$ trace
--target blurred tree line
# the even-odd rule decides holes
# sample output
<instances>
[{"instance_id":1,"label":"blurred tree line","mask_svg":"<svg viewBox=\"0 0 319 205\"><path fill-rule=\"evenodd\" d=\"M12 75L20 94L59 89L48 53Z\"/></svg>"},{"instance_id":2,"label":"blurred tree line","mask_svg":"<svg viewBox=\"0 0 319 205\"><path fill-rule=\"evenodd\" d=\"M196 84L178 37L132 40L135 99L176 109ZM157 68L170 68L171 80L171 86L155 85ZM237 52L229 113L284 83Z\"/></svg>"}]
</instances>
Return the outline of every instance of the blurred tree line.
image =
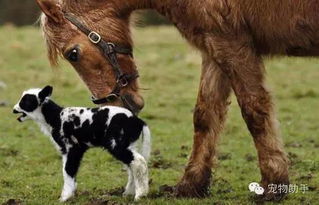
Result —
<instances>
[{"instance_id":1,"label":"blurred tree line","mask_svg":"<svg viewBox=\"0 0 319 205\"><path fill-rule=\"evenodd\" d=\"M8 23L14 24L18 26L35 24L40 14L40 10L36 4L35 0L0 0L0 25ZM166 24L169 22L164 18L152 11L145 11L137 13L140 15L140 25L144 26L151 25L155 25Z\"/></svg>"}]
</instances>

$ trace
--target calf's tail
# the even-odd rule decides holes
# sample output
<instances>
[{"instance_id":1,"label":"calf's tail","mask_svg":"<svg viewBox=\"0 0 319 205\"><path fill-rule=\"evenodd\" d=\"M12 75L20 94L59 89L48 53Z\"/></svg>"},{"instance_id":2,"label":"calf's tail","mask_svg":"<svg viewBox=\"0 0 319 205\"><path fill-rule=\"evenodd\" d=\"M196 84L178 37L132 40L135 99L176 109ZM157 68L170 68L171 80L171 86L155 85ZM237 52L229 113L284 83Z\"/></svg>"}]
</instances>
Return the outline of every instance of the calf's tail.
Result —
<instances>
[{"instance_id":1,"label":"calf's tail","mask_svg":"<svg viewBox=\"0 0 319 205\"><path fill-rule=\"evenodd\" d=\"M141 149L142 147L141 153L143 157L144 157L147 162L150 156L151 150L151 133L149 128L146 124L143 126L142 133L142 145Z\"/></svg>"}]
</instances>

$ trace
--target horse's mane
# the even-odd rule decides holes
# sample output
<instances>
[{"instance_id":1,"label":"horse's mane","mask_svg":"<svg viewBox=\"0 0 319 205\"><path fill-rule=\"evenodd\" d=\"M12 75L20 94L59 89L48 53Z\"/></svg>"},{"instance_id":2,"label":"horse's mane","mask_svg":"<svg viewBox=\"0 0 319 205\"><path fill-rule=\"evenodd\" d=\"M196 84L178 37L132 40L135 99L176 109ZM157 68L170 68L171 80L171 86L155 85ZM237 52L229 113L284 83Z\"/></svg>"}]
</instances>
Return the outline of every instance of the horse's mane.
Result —
<instances>
[{"instance_id":1,"label":"horse's mane","mask_svg":"<svg viewBox=\"0 0 319 205\"><path fill-rule=\"evenodd\" d=\"M46 25L47 18L46 18L44 14L43 13L40 17L40 24L46 44L48 54L47 52L47 54L51 65L53 66L57 66L58 64L58 57L62 55L60 50L58 49L59 47L59 37L55 35L55 32L53 32L51 27L47 26Z\"/></svg>"}]
</instances>

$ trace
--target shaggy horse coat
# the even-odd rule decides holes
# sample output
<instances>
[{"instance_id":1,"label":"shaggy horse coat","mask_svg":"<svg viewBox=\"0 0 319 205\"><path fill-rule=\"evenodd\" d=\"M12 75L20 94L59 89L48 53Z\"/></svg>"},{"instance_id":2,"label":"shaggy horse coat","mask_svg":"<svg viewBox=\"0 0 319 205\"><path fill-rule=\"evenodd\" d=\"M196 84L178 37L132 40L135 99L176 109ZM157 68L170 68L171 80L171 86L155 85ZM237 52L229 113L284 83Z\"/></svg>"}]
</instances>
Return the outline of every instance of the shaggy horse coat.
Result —
<instances>
[{"instance_id":1,"label":"shaggy horse coat","mask_svg":"<svg viewBox=\"0 0 319 205\"><path fill-rule=\"evenodd\" d=\"M49 98L52 92L52 87L48 86L43 89L31 89L24 92L20 100L14 107L14 113L19 113L23 114L17 119L21 122L29 118L36 121L40 126L42 131L47 135L51 137L51 141L55 144L57 149L62 155L64 184L60 200L65 201L75 194L76 184L75 178L82 158L87 149L91 147L101 147L107 150L117 159L124 163L127 167L129 178L124 195L135 195L135 200L138 200L141 196L145 196L148 191L148 173L146 160L149 158L150 150L150 132L148 127L143 121L132 114L131 112L124 108L109 106L98 108L93 108L73 107L63 108L53 102ZM135 144L141 134L143 135L142 151L141 154L136 151Z\"/></svg>"},{"instance_id":2,"label":"shaggy horse coat","mask_svg":"<svg viewBox=\"0 0 319 205\"><path fill-rule=\"evenodd\" d=\"M89 41L85 35L64 18L64 13L71 13L108 41L132 47L132 41L129 27L130 17L132 12L139 9L153 9L167 17L190 43L201 51L203 60L199 91L194 116L194 141L192 153L184 175L174 190L177 196L192 197L206 196L210 182L212 160L216 152L216 144L224 123L231 91L234 91L244 119L255 143L257 150L261 175L261 184L265 191L262 199L269 200L280 200L282 195L269 192L268 184L289 184L288 160L283 148L278 129L278 125L271 96L265 84L265 70L262 55L271 55L319 56L319 0L203 0L199 1L189 0L91 0L76 1L72 0L36 0L45 15L42 19L43 30L48 47L50 62L56 63L58 55L64 55L80 44L79 61L73 62L68 59L92 92L97 97L103 97L110 93L115 80L111 67ZM138 86L136 80L121 92L129 93L138 108L143 108L143 102L138 92ZM118 55L120 65L126 73L133 73L137 70L134 61L131 57Z\"/></svg>"}]
</instances>

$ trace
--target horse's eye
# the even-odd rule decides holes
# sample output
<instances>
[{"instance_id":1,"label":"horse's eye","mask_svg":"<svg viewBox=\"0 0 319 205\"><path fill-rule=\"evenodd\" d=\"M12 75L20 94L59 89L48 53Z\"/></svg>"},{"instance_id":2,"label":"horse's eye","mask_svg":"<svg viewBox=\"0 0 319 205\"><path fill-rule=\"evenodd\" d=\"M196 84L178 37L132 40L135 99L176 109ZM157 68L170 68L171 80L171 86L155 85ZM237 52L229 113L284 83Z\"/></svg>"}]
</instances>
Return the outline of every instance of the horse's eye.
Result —
<instances>
[{"instance_id":1,"label":"horse's eye","mask_svg":"<svg viewBox=\"0 0 319 205\"><path fill-rule=\"evenodd\" d=\"M69 61L76 62L79 60L79 52L78 48L74 48L68 52L67 56L66 56Z\"/></svg>"}]
</instances>

